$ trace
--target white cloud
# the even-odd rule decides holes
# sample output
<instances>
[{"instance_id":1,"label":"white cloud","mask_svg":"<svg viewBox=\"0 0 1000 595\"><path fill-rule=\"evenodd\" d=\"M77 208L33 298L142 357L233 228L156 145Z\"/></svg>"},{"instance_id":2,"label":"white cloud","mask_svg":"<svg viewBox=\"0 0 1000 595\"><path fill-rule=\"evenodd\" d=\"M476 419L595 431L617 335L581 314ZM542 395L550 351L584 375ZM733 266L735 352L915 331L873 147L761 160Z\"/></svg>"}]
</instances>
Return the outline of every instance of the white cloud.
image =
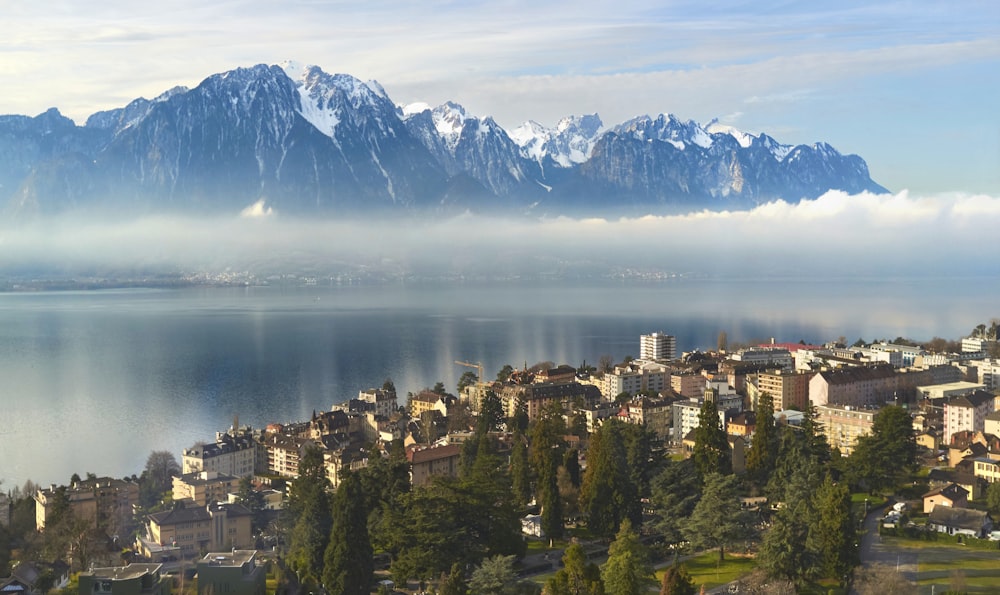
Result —
<instances>
[{"instance_id":1,"label":"white cloud","mask_svg":"<svg viewBox=\"0 0 1000 595\"><path fill-rule=\"evenodd\" d=\"M1000 226L1000 197L981 195L914 196L906 191L892 195L847 195L838 191L796 204L774 202L748 211L702 212L680 215L609 219L500 220L468 215L448 219L405 222L296 220L284 217L240 217L208 220L171 217L149 217L115 224L67 218L0 230L0 272L22 269L34 263L51 267L103 267L130 270L141 267L221 270L227 268L316 270L346 264L376 266L387 261L424 272L484 271L496 263L533 270L557 263L593 263L594 267L645 266L677 271L700 271L710 274L795 272L799 273L878 274L888 271L951 271L964 265L983 275L982 267L965 259L969 235ZM260 215L268 210L260 203L249 210Z\"/></svg>"}]
</instances>

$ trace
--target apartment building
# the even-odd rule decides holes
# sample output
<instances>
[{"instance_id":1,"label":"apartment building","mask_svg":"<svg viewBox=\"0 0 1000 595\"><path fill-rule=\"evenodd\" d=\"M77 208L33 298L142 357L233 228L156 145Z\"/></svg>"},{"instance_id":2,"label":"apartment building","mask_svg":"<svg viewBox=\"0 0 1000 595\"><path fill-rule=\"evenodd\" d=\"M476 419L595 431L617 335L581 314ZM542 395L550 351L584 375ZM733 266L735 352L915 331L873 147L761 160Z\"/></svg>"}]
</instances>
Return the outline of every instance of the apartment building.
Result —
<instances>
[{"instance_id":1,"label":"apartment building","mask_svg":"<svg viewBox=\"0 0 1000 595\"><path fill-rule=\"evenodd\" d=\"M172 494L174 501L188 499L198 506L206 506L213 502L226 502L230 493L236 492L239 488L240 478L230 475L213 471L202 471L173 477Z\"/></svg>"},{"instance_id":2,"label":"apartment building","mask_svg":"<svg viewBox=\"0 0 1000 595\"><path fill-rule=\"evenodd\" d=\"M852 453L859 437L871 434L873 422L877 409L871 408L859 409L849 405L830 405L816 405L819 422L831 447L839 449L842 455L846 456Z\"/></svg>"}]
</instances>

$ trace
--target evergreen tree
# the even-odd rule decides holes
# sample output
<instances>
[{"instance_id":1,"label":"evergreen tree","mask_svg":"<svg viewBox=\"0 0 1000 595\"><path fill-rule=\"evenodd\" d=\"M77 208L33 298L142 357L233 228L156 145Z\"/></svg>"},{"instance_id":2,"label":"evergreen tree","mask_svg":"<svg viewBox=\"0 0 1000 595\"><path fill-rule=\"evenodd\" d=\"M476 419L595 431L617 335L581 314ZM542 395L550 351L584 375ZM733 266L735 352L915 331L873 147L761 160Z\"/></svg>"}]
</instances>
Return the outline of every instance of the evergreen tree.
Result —
<instances>
[{"instance_id":1,"label":"evergreen tree","mask_svg":"<svg viewBox=\"0 0 1000 595\"><path fill-rule=\"evenodd\" d=\"M515 501L519 506L525 506L531 499L531 480L526 439L521 431L517 428L512 437L511 464L511 471L512 485Z\"/></svg>"},{"instance_id":2,"label":"evergreen tree","mask_svg":"<svg viewBox=\"0 0 1000 595\"><path fill-rule=\"evenodd\" d=\"M746 457L746 469L751 480L758 486L765 486L775 466L778 452L779 440L774 420L773 400L769 392L763 392L759 398L756 410L756 423L751 446Z\"/></svg>"},{"instance_id":3,"label":"evergreen tree","mask_svg":"<svg viewBox=\"0 0 1000 595\"><path fill-rule=\"evenodd\" d=\"M684 539L682 531L683 522L689 518L701 496L701 482L692 460L690 458L681 460L666 460L662 469L653 479L651 486L650 503L658 518L654 528L662 535L668 543L679 543Z\"/></svg>"},{"instance_id":4,"label":"evergreen tree","mask_svg":"<svg viewBox=\"0 0 1000 595\"><path fill-rule=\"evenodd\" d=\"M324 559L323 584L327 592L348 595L367 595L370 591L370 587L374 570L373 551L367 527L367 512L365 508L365 500L360 480L354 473L347 473L333 497L332 512L332 528Z\"/></svg>"},{"instance_id":5,"label":"evergreen tree","mask_svg":"<svg viewBox=\"0 0 1000 595\"><path fill-rule=\"evenodd\" d=\"M557 402L543 409L541 416L531 430L531 443L529 457L536 479L536 501L541 505L542 528L550 539L559 538L563 532L563 512L558 487L558 471L566 446L564 438L565 428L561 407Z\"/></svg>"},{"instance_id":6,"label":"evergreen tree","mask_svg":"<svg viewBox=\"0 0 1000 595\"><path fill-rule=\"evenodd\" d=\"M329 540L332 522L329 495L329 483L326 477L322 452L318 447L312 446L306 448L299 464L299 476L293 483L287 510L294 522L290 539L288 559L291 569L297 573L300 583L308 585L318 584L322 578L323 559Z\"/></svg>"},{"instance_id":7,"label":"evergreen tree","mask_svg":"<svg viewBox=\"0 0 1000 595\"><path fill-rule=\"evenodd\" d=\"M513 585L516 581L516 572L513 567L515 556L496 555L490 558L484 559L480 565L473 571L469 583L470 588L475 594L492 595L499 595L511 592Z\"/></svg>"},{"instance_id":8,"label":"evergreen tree","mask_svg":"<svg viewBox=\"0 0 1000 595\"><path fill-rule=\"evenodd\" d=\"M815 458L820 465L825 465L831 461L832 457L831 449L823 428L822 424L819 420L819 415L816 406L810 403L806 410L801 427L801 429L805 442L805 450L806 454Z\"/></svg>"},{"instance_id":9,"label":"evergreen tree","mask_svg":"<svg viewBox=\"0 0 1000 595\"><path fill-rule=\"evenodd\" d=\"M731 454L727 435L720 419L718 410L714 400L706 398L699 413L699 425L694 431L695 442L692 457L699 472L704 477L711 473L717 473L726 474L731 473Z\"/></svg>"},{"instance_id":10,"label":"evergreen tree","mask_svg":"<svg viewBox=\"0 0 1000 595\"><path fill-rule=\"evenodd\" d=\"M546 595L603 595L604 591L599 569L595 564L587 562L587 558L583 547L578 544L572 544L564 552L562 560L563 565L546 584L545 591Z\"/></svg>"},{"instance_id":11,"label":"evergreen tree","mask_svg":"<svg viewBox=\"0 0 1000 595\"><path fill-rule=\"evenodd\" d=\"M672 566L668 567L662 578L661 584L660 595L695 595L696 591L695 587L691 578L683 566L675 562Z\"/></svg>"},{"instance_id":12,"label":"evergreen tree","mask_svg":"<svg viewBox=\"0 0 1000 595\"><path fill-rule=\"evenodd\" d=\"M236 501L248 509L252 514L252 530L255 535L264 529L267 521L266 508L263 494L254 488L253 482L251 476L244 476L240 480L236 498Z\"/></svg>"},{"instance_id":13,"label":"evergreen tree","mask_svg":"<svg viewBox=\"0 0 1000 595\"><path fill-rule=\"evenodd\" d=\"M452 565L450 573L443 576L439 586L440 595L466 595L468 588L466 583L464 574L460 565L456 563Z\"/></svg>"},{"instance_id":14,"label":"evergreen tree","mask_svg":"<svg viewBox=\"0 0 1000 595\"><path fill-rule=\"evenodd\" d=\"M916 447L911 418L906 410L898 406L885 406L874 415L871 435L860 436L850 457L851 469L857 482L864 485L872 493L893 487L903 481L914 468L916 460Z\"/></svg>"},{"instance_id":15,"label":"evergreen tree","mask_svg":"<svg viewBox=\"0 0 1000 595\"><path fill-rule=\"evenodd\" d=\"M834 483L829 473L812 499L812 506L818 517L810 527L809 538L810 548L817 552L819 572L825 577L843 579L859 562L854 519L852 518L850 492L846 485Z\"/></svg>"},{"instance_id":16,"label":"evergreen tree","mask_svg":"<svg viewBox=\"0 0 1000 595\"><path fill-rule=\"evenodd\" d=\"M641 522L641 503L635 474L631 473L623 421L608 420L592 435L588 452L588 464L581 489L581 506L588 518L588 528L596 534L607 537L614 535L623 519Z\"/></svg>"},{"instance_id":17,"label":"evergreen tree","mask_svg":"<svg viewBox=\"0 0 1000 595\"><path fill-rule=\"evenodd\" d=\"M711 473L706 476L701 498L683 528L684 533L694 548L719 548L719 560L723 562L725 549L744 536L744 517L738 497L738 479L733 475L724 475L717 473Z\"/></svg>"},{"instance_id":18,"label":"evergreen tree","mask_svg":"<svg viewBox=\"0 0 1000 595\"><path fill-rule=\"evenodd\" d=\"M604 590L607 595L640 595L649 590L653 573L646 550L639 541L637 535L633 530L630 520L625 519L609 549L607 562L601 567L601 573L604 584Z\"/></svg>"},{"instance_id":19,"label":"evergreen tree","mask_svg":"<svg viewBox=\"0 0 1000 595\"><path fill-rule=\"evenodd\" d=\"M784 426L781 430L777 457L774 470L766 486L765 492L769 500L773 503L784 502L788 485L796 469L807 464L810 460L803 447L802 436L789 426Z\"/></svg>"}]
</instances>

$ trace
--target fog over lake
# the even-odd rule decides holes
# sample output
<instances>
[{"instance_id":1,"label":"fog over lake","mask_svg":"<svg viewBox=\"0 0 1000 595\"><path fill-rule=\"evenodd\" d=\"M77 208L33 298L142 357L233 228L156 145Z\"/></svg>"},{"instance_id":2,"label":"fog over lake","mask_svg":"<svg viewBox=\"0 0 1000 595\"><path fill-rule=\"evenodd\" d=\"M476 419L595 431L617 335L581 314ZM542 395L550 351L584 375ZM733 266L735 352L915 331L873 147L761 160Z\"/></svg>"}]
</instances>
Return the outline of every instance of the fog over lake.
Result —
<instances>
[{"instance_id":1,"label":"fog over lake","mask_svg":"<svg viewBox=\"0 0 1000 595\"><path fill-rule=\"evenodd\" d=\"M617 360L638 353L638 335L660 330L677 336L679 350L714 348L719 331L726 330L730 341L764 340L822 342L843 336L849 339L959 337L997 314L998 279L926 276L753 278L745 277L679 278L656 282L612 282L401 283L369 286L254 287L18 293L0 294L0 373L4 423L0 431L0 479L8 487L30 479L43 484L67 482L72 473L120 476L140 473L150 450L167 449L180 459L181 449L212 438L232 423L234 415L254 426L302 419L392 377L402 397L442 380L451 392L464 369L454 361L482 362L489 378L506 363L519 366L545 360L576 366L608 354Z\"/></svg>"}]
</instances>

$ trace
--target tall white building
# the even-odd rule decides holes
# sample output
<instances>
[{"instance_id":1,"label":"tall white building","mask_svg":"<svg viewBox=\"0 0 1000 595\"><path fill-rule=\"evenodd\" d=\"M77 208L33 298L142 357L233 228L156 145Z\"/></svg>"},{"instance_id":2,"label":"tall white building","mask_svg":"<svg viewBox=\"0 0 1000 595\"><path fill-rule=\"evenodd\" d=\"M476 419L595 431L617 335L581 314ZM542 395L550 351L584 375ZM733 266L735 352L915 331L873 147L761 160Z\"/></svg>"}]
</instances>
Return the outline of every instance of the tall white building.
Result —
<instances>
[{"instance_id":1,"label":"tall white building","mask_svg":"<svg viewBox=\"0 0 1000 595\"><path fill-rule=\"evenodd\" d=\"M655 332L650 335L640 335L640 352L639 359L651 361L660 360L671 360L676 358L676 340L674 336L665 334L661 332Z\"/></svg>"}]
</instances>

